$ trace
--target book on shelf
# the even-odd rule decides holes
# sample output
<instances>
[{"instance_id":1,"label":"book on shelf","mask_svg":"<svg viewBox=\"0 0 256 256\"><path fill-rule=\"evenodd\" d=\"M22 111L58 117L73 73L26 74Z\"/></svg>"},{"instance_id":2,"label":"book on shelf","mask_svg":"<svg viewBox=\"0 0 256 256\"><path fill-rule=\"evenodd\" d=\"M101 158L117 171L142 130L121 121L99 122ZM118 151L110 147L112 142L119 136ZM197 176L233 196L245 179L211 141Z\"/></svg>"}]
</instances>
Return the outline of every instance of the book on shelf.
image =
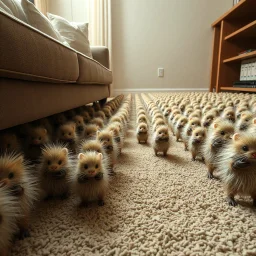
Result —
<instances>
[{"instance_id":1,"label":"book on shelf","mask_svg":"<svg viewBox=\"0 0 256 256\"><path fill-rule=\"evenodd\" d=\"M256 80L250 80L252 81L246 80L248 81L237 81L233 83L233 87L244 88L256 88Z\"/></svg>"},{"instance_id":2,"label":"book on shelf","mask_svg":"<svg viewBox=\"0 0 256 256\"><path fill-rule=\"evenodd\" d=\"M247 81L256 80L256 58L252 58L252 59L243 60L241 63L240 74L240 81Z\"/></svg>"}]
</instances>

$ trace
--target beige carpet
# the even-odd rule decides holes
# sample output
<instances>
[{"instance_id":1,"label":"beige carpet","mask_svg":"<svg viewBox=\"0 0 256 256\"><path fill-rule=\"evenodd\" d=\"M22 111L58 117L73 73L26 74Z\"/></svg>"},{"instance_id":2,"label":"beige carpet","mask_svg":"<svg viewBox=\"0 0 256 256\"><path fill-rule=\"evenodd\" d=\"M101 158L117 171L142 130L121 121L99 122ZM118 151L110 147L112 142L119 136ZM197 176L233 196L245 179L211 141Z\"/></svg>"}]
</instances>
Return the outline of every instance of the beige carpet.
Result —
<instances>
[{"instance_id":1,"label":"beige carpet","mask_svg":"<svg viewBox=\"0 0 256 256\"><path fill-rule=\"evenodd\" d=\"M166 255L256 255L256 210L251 208L251 202L234 208L227 205L220 181L213 180L209 181L206 177L206 167L200 161L192 162L190 154L184 151L182 143L173 142L167 158L155 156L152 148L148 145L140 145L136 142L134 121L132 121L127 136L122 155L115 168L117 175L112 179L110 190L103 207L99 207L95 204L86 209L78 209L75 197L65 201L53 201L39 204L31 222L31 237L15 243L12 255Z\"/></svg>"}]
</instances>

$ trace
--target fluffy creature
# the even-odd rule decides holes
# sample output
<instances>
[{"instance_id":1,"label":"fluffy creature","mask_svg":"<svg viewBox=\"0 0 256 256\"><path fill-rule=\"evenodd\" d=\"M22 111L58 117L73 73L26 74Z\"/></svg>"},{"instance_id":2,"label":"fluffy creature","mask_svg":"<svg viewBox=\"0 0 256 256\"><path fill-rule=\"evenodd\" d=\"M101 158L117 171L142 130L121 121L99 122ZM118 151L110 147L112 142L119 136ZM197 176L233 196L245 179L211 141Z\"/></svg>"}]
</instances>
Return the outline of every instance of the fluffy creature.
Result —
<instances>
[{"instance_id":1,"label":"fluffy creature","mask_svg":"<svg viewBox=\"0 0 256 256\"><path fill-rule=\"evenodd\" d=\"M18 229L17 224L17 220L20 216L19 209L19 205L15 197L16 196L11 195L8 190L7 187L1 187L0 185L0 239L0 248L1 256L5 256L9 255L9 251L12 244L13 237L15 233L16 233Z\"/></svg>"},{"instance_id":2,"label":"fluffy creature","mask_svg":"<svg viewBox=\"0 0 256 256\"><path fill-rule=\"evenodd\" d=\"M223 152L220 156L218 160L218 168L221 179L224 184L227 196L227 200L229 205L234 206L238 205L235 199L235 195L241 195L250 196L253 200L253 205L256 206L256 145L256 136L248 133L241 134L237 133L233 135L232 142L227 145Z\"/></svg>"},{"instance_id":3,"label":"fluffy creature","mask_svg":"<svg viewBox=\"0 0 256 256\"><path fill-rule=\"evenodd\" d=\"M67 144L67 146L71 152L71 153L75 154L76 152L77 147L78 143L78 137L76 131L76 127L75 123L71 122L62 125L58 128L56 137L56 141L63 144Z\"/></svg>"},{"instance_id":4,"label":"fluffy creature","mask_svg":"<svg viewBox=\"0 0 256 256\"><path fill-rule=\"evenodd\" d=\"M14 197L18 204L20 215L17 220L17 224L20 231L19 235L21 239L30 236L28 228L29 228L29 218L32 207L34 202L37 198L38 194L37 185L38 187L37 181L31 174L32 172L31 167L24 159L22 155L13 153L11 154L6 154L0 157L0 187L6 187L7 191Z\"/></svg>"},{"instance_id":5,"label":"fluffy creature","mask_svg":"<svg viewBox=\"0 0 256 256\"><path fill-rule=\"evenodd\" d=\"M156 157L160 151L161 152L162 152L164 156L166 156L169 148L170 146L170 139L168 131L168 127L166 126L161 126L156 129L156 130L153 134L153 139L152 144Z\"/></svg>"},{"instance_id":6,"label":"fluffy creature","mask_svg":"<svg viewBox=\"0 0 256 256\"><path fill-rule=\"evenodd\" d=\"M222 119L219 119L214 121L208 132L207 137L203 146L203 156L208 169L208 178L212 179L213 177L214 179L213 172L216 167L216 160L219 155L220 155L223 148L231 139L234 133L234 125L230 122L226 120Z\"/></svg>"},{"instance_id":7,"label":"fluffy creature","mask_svg":"<svg viewBox=\"0 0 256 256\"><path fill-rule=\"evenodd\" d=\"M195 161L197 156L201 156L203 161L204 159L202 153L202 147L204 142L206 138L206 132L205 128L201 127L196 127L193 131L191 136L190 136L188 144L188 148L191 153L192 157L192 160Z\"/></svg>"},{"instance_id":8,"label":"fluffy creature","mask_svg":"<svg viewBox=\"0 0 256 256\"><path fill-rule=\"evenodd\" d=\"M148 133L148 128L147 124L143 123L140 123L137 127L136 134L138 142L139 143L147 143L148 137L149 136Z\"/></svg>"},{"instance_id":9,"label":"fluffy creature","mask_svg":"<svg viewBox=\"0 0 256 256\"><path fill-rule=\"evenodd\" d=\"M53 197L59 197L63 199L67 198L69 194L70 188L70 179L72 171L71 162L67 148L62 145L55 144L51 144L44 147L42 151L42 155L39 168L40 177L40 181L41 187L45 195L45 200Z\"/></svg>"},{"instance_id":10,"label":"fluffy creature","mask_svg":"<svg viewBox=\"0 0 256 256\"><path fill-rule=\"evenodd\" d=\"M99 206L104 206L104 199L106 192L108 188L108 171L104 164L103 158L101 153L93 152L88 152L84 154L80 153L78 156L78 162L73 179L74 189L75 193L80 197L81 201L81 206L87 206L89 201L93 201L97 200Z\"/></svg>"}]
</instances>

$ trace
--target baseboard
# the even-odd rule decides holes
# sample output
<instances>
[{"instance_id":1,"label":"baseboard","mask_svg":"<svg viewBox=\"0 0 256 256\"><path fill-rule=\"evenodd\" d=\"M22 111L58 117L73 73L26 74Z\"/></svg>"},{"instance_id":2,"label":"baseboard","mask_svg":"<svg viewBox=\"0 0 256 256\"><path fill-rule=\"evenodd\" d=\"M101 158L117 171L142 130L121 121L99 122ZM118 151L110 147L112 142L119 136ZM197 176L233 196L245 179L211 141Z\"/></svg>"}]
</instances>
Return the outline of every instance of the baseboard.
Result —
<instances>
[{"instance_id":1,"label":"baseboard","mask_svg":"<svg viewBox=\"0 0 256 256\"><path fill-rule=\"evenodd\" d=\"M142 93L159 92L207 92L210 90L207 88L139 88L135 89L129 88L131 89L114 89L113 92L114 96L121 94L138 93Z\"/></svg>"}]
</instances>

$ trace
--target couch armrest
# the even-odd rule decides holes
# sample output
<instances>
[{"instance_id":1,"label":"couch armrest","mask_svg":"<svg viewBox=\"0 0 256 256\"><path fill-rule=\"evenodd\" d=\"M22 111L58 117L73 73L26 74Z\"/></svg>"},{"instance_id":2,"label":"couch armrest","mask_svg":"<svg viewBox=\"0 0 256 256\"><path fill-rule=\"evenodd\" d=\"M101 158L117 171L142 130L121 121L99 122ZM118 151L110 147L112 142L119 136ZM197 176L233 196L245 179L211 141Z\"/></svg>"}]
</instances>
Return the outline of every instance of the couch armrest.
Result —
<instances>
[{"instance_id":1,"label":"couch armrest","mask_svg":"<svg viewBox=\"0 0 256 256\"><path fill-rule=\"evenodd\" d=\"M100 63L107 68L109 68L109 51L107 47L103 46L90 46L93 58L94 59Z\"/></svg>"}]
</instances>

